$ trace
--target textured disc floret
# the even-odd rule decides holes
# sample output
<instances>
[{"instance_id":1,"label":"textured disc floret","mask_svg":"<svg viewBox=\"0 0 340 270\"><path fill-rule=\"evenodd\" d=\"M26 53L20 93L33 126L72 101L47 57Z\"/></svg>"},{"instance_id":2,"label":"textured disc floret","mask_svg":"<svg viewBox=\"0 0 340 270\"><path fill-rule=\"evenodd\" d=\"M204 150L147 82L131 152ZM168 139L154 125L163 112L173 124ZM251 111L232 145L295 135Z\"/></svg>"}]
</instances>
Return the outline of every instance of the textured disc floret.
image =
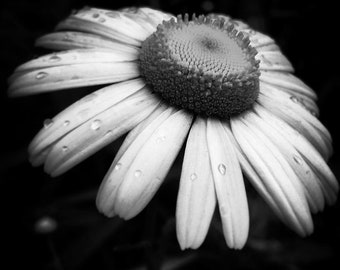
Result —
<instances>
[{"instance_id":1,"label":"textured disc floret","mask_svg":"<svg viewBox=\"0 0 340 270\"><path fill-rule=\"evenodd\" d=\"M237 30L231 22L226 22L224 19L193 15L191 21L187 14L183 17L179 15L176 21L174 18L159 25L156 31L143 42L139 60L141 73L153 91L161 96L164 100L173 105L190 110L200 115L213 116L221 118L228 118L249 109L258 97L259 87L259 63L255 58L257 52L250 44L249 38Z\"/></svg>"}]
</instances>

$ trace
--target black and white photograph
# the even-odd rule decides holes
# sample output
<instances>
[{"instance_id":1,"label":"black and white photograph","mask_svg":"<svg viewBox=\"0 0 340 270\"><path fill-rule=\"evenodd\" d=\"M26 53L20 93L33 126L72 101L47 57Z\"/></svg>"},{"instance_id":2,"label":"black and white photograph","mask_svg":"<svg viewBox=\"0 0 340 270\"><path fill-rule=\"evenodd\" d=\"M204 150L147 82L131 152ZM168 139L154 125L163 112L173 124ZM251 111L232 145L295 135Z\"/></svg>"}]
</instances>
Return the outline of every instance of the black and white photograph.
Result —
<instances>
[{"instance_id":1,"label":"black and white photograph","mask_svg":"<svg viewBox=\"0 0 340 270\"><path fill-rule=\"evenodd\" d=\"M340 168L339 94L340 90L339 16L335 1L263 0L201 0L197 1L125 0L4 0L0 6L0 99L1 121L0 184L1 225L0 230L0 269L71 270L202 270L289 270L338 269L340 252L340 215L339 190Z\"/></svg>"}]
</instances>

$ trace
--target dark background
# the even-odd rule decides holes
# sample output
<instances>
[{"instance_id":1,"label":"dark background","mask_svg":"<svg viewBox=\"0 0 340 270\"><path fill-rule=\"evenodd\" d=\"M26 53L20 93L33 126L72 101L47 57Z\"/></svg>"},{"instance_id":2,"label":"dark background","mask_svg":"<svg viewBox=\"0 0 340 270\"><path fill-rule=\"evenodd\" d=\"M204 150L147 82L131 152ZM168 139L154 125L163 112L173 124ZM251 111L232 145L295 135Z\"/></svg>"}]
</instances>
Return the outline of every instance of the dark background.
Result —
<instances>
[{"instance_id":1,"label":"dark background","mask_svg":"<svg viewBox=\"0 0 340 270\"><path fill-rule=\"evenodd\" d=\"M117 219L107 219L97 212L94 202L97 189L122 140L115 142L65 174L55 179L45 174L41 168L32 168L27 160L27 146L34 135L41 127L43 119L52 117L64 108L95 88L72 90L15 99L7 98L7 78L16 66L40 53L34 46L34 39L53 30L54 26L74 9L78 9L86 5L114 9L130 6L149 6L176 14L188 12L198 14L212 12L224 13L243 20L253 27L273 37L296 68L296 74L318 93L321 120L330 131L334 140L334 154L328 163L339 180L339 104L338 93L340 89L339 63L339 24L334 1L291 1L283 0L269 1L251 0L187 1L171 0L165 1L153 0L147 1L113 0L109 1L57 0L47 1L7 0L0 3L0 102L1 131L0 148L0 205L1 209L0 246L0 269L18 269L22 267L36 269L239 269L333 269L339 267L339 246L340 238L339 203L314 216L315 232L311 237L300 238L280 223L252 188L247 186L251 218L250 236L246 246L242 251L234 251L226 248L218 217L214 217L206 240L199 250L180 251L175 234L175 206L183 152L178 158L166 181L148 207L137 217L127 222ZM43 219L48 221L44 227Z\"/></svg>"}]
</instances>

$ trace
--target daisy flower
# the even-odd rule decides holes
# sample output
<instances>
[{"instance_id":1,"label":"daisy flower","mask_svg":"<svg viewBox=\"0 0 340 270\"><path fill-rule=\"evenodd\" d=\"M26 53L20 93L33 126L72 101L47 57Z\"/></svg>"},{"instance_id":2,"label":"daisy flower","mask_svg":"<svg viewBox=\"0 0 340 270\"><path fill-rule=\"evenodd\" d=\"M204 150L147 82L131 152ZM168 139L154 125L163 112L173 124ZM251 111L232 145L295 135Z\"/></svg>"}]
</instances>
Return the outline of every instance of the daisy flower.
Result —
<instances>
[{"instance_id":1,"label":"daisy flower","mask_svg":"<svg viewBox=\"0 0 340 270\"><path fill-rule=\"evenodd\" d=\"M215 208L218 207L226 243L230 248L241 249L247 240L249 228L249 213L243 175L247 178L281 220L299 235L304 236L313 232L312 214L324 209L324 205L336 202L338 183L326 162L332 153L332 142L330 134L317 118L319 114L315 92L294 75L292 66L273 39L250 28L247 24L224 15L212 14L205 16L172 15L148 8L128 8L116 11L87 7L72 14L57 26L56 31L37 39L37 45L58 51L27 62L17 68L11 78L9 92L12 97L96 85L106 85L78 101L51 119L45 120L43 127L29 146L30 161L35 166L44 164L44 170L52 176L60 175L124 134L129 132L101 184L96 201L99 211L110 217L132 218L142 211L160 187L183 144L185 149L177 201L176 219L177 237L182 249L199 247L205 239Z\"/></svg>"}]
</instances>

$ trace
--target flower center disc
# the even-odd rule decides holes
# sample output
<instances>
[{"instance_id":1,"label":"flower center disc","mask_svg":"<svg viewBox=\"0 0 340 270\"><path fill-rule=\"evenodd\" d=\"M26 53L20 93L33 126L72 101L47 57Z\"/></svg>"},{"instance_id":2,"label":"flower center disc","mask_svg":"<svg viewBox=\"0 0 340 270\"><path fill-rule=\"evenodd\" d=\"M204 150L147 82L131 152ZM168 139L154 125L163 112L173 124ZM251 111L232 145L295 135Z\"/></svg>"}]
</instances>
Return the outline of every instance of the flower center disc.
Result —
<instances>
[{"instance_id":1,"label":"flower center disc","mask_svg":"<svg viewBox=\"0 0 340 270\"><path fill-rule=\"evenodd\" d=\"M259 63L255 58L257 51L249 45L250 41L243 33L237 31L232 23L228 22L221 18L214 18L202 16L197 17L193 16L190 22L187 13L183 18L179 16L175 19L160 24L155 32L143 42L140 57L140 70L147 83L155 93L159 94L164 100L172 105L187 109L197 114L222 118L228 118L233 115L237 115L251 107L258 97L259 89Z\"/></svg>"}]
</instances>

